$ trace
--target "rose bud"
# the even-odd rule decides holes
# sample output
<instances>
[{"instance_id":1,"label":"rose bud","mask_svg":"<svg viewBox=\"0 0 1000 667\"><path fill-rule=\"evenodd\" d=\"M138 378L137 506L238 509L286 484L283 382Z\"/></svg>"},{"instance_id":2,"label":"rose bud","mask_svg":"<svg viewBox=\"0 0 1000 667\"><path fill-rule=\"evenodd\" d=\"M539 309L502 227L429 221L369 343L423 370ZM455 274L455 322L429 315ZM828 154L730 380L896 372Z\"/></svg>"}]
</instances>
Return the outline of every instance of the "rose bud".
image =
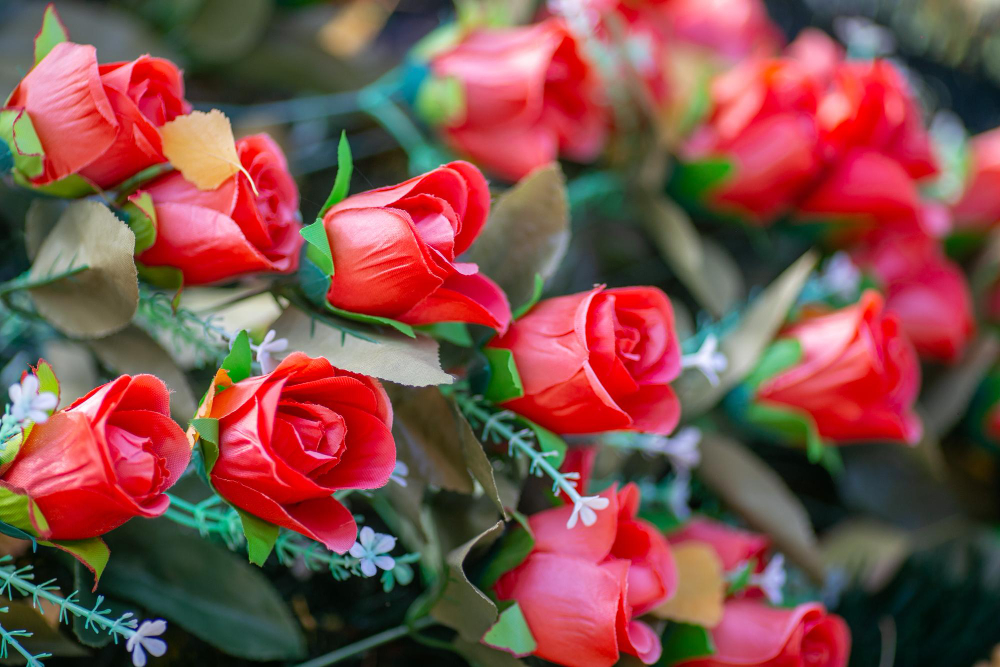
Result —
<instances>
[{"instance_id":1,"label":"rose bud","mask_svg":"<svg viewBox=\"0 0 1000 667\"><path fill-rule=\"evenodd\" d=\"M659 660L661 649L659 637L649 626L632 618L659 605L673 596L677 587L677 573L668 542L652 524L636 518L639 501L638 487L631 483L618 492L611 488L600 495L610 500L609 506L597 513L597 521L591 526L579 525L567 529L567 519L574 508L567 506L544 511L528 517L535 542L532 552L519 566L501 576L494 589L499 600L517 600L537 645L533 655L564 665L611 666L618 660L620 653L635 655L648 665Z\"/></svg>"},{"instance_id":2,"label":"rose bud","mask_svg":"<svg viewBox=\"0 0 1000 667\"><path fill-rule=\"evenodd\" d=\"M557 433L574 434L626 429L668 435L679 422L680 403L669 383L681 374L680 351L671 304L663 291L650 287L606 288L599 286L588 292L543 300L512 324L507 334L488 342L486 354L512 357L522 384L516 397L498 401L504 406Z\"/></svg>"},{"instance_id":3,"label":"rose bud","mask_svg":"<svg viewBox=\"0 0 1000 667\"><path fill-rule=\"evenodd\" d=\"M218 494L237 507L265 521L302 534L342 554L355 543L357 527L352 513L332 496L340 489L375 489L386 484L396 463L395 446L391 433L392 413L388 397L377 379L337 369L323 358L313 359L300 352L292 352L270 374L249 377L231 385L224 370L217 375L213 386L199 411L198 418L218 419L218 458L209 469L210 482Z\"/></svg>"},{"instance_id":4,"label":"rose bud","mask_svg":"<svg viewBox=\"0 0 1000 667\"><path fill-rule=\"evenodd\" d=\"M602 86L594 68L585 58L582 47L561 18L551 18L536 24L504 29L475 30L454 47L434 55L428 65L432 76L423 83L416 105L430 121L440 123L443 136L453 148L504 179L516 181L535 168L555 161L560 154L582 163L593 160L603 148L609 125L608 113L600 100Z\"/></svg>"},{"instance_id":5,"label":"rose bud","mask_svg":"<svg viewBox=\"0 0 1000 667\"><path fill-rule=\"evenodd\" d=\"M770 607L758 600L734 599L726 603L722 621L709 632L716 651L711 656L675 663L684 667L768 667L779 665L790 667L846 667L850 653L850 631L842 618L828 613L820 603L805 603L792 608Z\"/></svg>"},{"instance_id":6,"label":"rose bud","mask_svg":"<svg viewBox=\"0 0 1000 667\"><path fill-rule=\"evenodd\" d=\"M449 321L476 323L505 332L511 316L507 297L494 282L479 272L475 264L456 261L457 256L469 248L485 225L491 204L488 186L478 168L458 160L394 186L385 187L353 195L332 207L322 219L332 254L334 271L326 298L332 306L355 313L384 317L415 325Z\"/></svg>"},{"instance_id":7,"label":"rose bud","mask_svg":"<svg viewBox=\"0 0 1000 667\"><path fill-rule=\"evenodd\" d=\"M151 246L140 251L137 259L147 267L173 267L181 272L185 285L196 285L213 283L252 273L268 272L289 273L297 269L300 249L303 241L299 234L298 191L280 147L265 133L239 139L235 144L241 163L253 180L257 195L244 172L237 173L213 190L202 191L176 171L163 176L143 188L132 200L141 209L144 194L151 197L153 212L143 209L142 214L155 218L155 239Z\"/></svg>"},{"instance_id":8,"label":"rose bud","mask_svg":"<svg viewBox=\"0 0 1000 667\"><path fill-rule=\"evenodd\" d=\"M155 517L165 513L170 499L163 493L174 484L185 469L190 459L190 448L183 431L169 416L169 394L164 382L152 375L122 376L95 389L43 423L34 424L13 460L0 477L0 484L5 490L27 496L29 513L15 525L49 540L77 540L99 536L119 526L135 516Z\"/></svg>"},{"instance_id":9,"label":"rose bud","mask_svg":"<svg viewBox=\"0 0 1000 667\"><path fill-rule=\"evenodd\" d=\"M852 255L856 264L873 277L884 294L886 312L897 314L902 328L922 358L943 362L954 362L960 358L975 331L971 290L962 270L945 257L936 240L920 233L912 234L885 234L857 249Z\"/></svg>"},{"instance_id":10,"label":"rose bud","mask_svg":"<svg viewBox=\"0 0 1000 667\"><path fill-rule=\"evenodd\" d=\"M783 332L763 357L747 388L751 398L744 417L798 441L805 440L812 456L817 444L844 444L869 441L882 441L915 444L922 435L921 421L913 410L920 383L920 369L913 345L905 335L897 316L883 311L883 297L873 289L863 293L858 303L829 313L803 317Z\"/></svg>"},{"instance_id":11,"label":"rose bud","mask_svg":"<svg viewBox=\"0 0 1000 667\"><path fill-rule=\"evenodd\" d=\"M960 199L952 208L956 227L964 231L986 231L1000 221L1000 199L996 195L1000 182L1000 129L996 129L974 136L969 143L969 162L964 191Z\"/></svg>"},{"instance_id":12,"label":"rose bud","mask_svg":"<svg viewBox=\"0 0 1000 667\"><path fill-rule=\"evenodd\" d=\"M45 186L75 175L80 177L69 191L55 190L58 194L76 194L90 184L107 190L146 168L166 161L158 128L167 122L190 111L190 105L185 98L181 71L170 61L145 55L133 61L98 65L94 46L63 42L55 46L22 80L12 93L3 109L0 133L9 143L20 176L33 186ZM40 158L29 155L17 136L22 133L30 135L32 128L42 149Z\"/></svg>"},{"instance_id":13,"label":"rose bud","mask_svg":"<svg viewBox=\"0 0 1000 667\"><path fill-rule=\"evenodd\" d=\"M669 542L674 545L693 540L710 544L721 560L724 571L729 572L737 569L753 559L757 559L758 571L763 569L766 552L770 547L770 539L765 535L748 532L718 521L703 517L697 517L688 522L679 530L669 535Z\"/></svg>"}]
</instances>

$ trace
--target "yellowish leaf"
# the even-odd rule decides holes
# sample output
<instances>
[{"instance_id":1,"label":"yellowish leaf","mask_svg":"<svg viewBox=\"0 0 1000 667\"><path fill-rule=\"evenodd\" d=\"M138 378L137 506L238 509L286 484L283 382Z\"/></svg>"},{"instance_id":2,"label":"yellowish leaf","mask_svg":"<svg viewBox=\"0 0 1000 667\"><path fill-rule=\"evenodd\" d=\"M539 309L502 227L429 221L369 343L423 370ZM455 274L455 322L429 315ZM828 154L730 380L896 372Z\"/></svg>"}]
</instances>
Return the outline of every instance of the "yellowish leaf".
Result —
<instances>
[{"instance_id":1,"label":"yellowish leaf","mask_svg":"<svg viewBox=\"0 0 1000 667\"><path fill-rule=\"evenodd\" d=\"M716 626L722 619L726 585L721 561L713 548L707 543L695 541L688 541L672 547L678 575L678 587L674 597L653 610L652 614L658 618L703 626L709 628Z\"/></svg>"},{"instance_id":2,"label":"yellowish leaf","mask_svg":"<svg viewBox=\"0 0 1000 667\"><path fill-rule=\"evenodd\" d=\"M164 154L173 166L178 169L185 178L201 190L213 190L229 178L241 171L247 176L256 193L256 188L248 172L243 168L236 151L235 141L229 119L220 110L214 109L209 112L196 111L168 122L160 128Z\"/></svg>"}]
</instances>

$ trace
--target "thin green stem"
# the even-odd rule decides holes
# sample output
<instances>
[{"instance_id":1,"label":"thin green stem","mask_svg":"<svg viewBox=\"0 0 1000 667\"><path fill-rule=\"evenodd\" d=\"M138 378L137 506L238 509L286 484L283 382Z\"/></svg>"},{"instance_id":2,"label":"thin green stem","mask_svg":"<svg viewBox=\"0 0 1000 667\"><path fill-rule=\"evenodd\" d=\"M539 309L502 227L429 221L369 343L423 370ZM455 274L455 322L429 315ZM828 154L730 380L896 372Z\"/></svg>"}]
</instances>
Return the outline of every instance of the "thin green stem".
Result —
<instances>
[{"instance_id":1,"label":"thin green stem","mask_svg":"<svg viewBox=\"0 0 1000 667\"><path fill-rule=\"evenodd\" d=\"M2 641L0 641L0 659L8 659L8 646L13 646L16 651L25 659L29 667L44 667L41 660L49 657L53 654L47 653L33 654L29 651L18 641L17 637L31 637L33 633L23 630L9 631L0 624L0 637L2 637ZM0 611L7 612L9 608L4 606Z\"/></svg>"},{"instance_id":2,"label":"thin green stem","mask_svg":"<svg viewBox=\"0 0 1000 667\"><path fill-rule=\"evenodd\" d=\"M40 287L68 278L88 269L89 265L80 265L58 273L46 275L30 281L26 276L20 276L4 283L0 283L0 296L11 292Z\"/></svg>"},{"instance_id":3,"label":"thin green stem","mask_svg":"<svg viewBox=\"0 0 1000 667\"><path fill-rule=\"evenodd\" d=\"M431 617L423 617L416 620L410 625L400 625L346 646L298 665L297 667L325 667L365 653L372 649L407 636L436 623Z\"/></svg>"}]
</instances>

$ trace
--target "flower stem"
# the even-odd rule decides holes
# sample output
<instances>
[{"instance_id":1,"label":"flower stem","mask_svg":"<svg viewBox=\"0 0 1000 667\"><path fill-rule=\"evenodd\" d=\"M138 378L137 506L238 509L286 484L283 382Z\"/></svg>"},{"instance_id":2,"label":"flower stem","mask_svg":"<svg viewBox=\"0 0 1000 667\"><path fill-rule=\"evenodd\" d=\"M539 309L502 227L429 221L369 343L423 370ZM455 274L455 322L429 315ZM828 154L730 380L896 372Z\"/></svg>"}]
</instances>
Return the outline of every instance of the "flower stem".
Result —
<instances>
[{"instance_id":1,"label":"flower stem","mask_svg":"<svg viewBox=\"0 0 1000 667\"><path fill-rule=\"evenodd\" d=\"M8 646L11 646L26 660L28 667L43 667L41 660L52 656L50 653L33 654L24 647L17 639L17 637L31 637L33 633L23 630L9 631L0 624L0 655L0 659L8 659ZM8 607L4 607L1 609L4 613L8 611Z\"/></svg>"},{"instance_id":2,"label":"flower stem","mask_svg":"<svg viewBox=\"0 0 1000 667\"><path fill-rule=\"evenodd\" d=\"M344 660L364 653L372 649L396 640L435 624L433 619L425 616L416 620L410 625L401 625L384 631L334 651L300 664L296 667L325 667L335 664Z\"/></svg>"}]
</instances>

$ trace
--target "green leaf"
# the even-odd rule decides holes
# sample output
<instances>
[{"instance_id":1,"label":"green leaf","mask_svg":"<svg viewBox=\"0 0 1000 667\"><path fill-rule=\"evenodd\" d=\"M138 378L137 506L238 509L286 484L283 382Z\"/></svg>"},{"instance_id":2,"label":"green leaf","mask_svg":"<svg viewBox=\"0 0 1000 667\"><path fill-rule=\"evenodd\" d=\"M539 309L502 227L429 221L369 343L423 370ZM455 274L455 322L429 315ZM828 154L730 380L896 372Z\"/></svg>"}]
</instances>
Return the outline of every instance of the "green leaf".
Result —
<instances>
[{"instance_id":1,"label":"green leaf","mask_svg":"<svg viewBox=\"0 0 1000 667\"><path fill-rule=\"evenodd\" d=\"M0 487L0 521L15 528L20 529L32 535L38 535L48 528L47 522L37 507L32 508L32 503L28 495L17 493L9 489Z\"/></svg>"},{"instance_id":2,"label":"green leaf","mask_svg":"<svg viewBox=\"0 0 1000 667\"><path fill-rule=\"evenodd\" d=\"M34 369L34 373L39 383L38 392L48 392L54 394L58 399L60 396L60 386L57 378L51 365L44 360L40 360Z\"/></svg>"},{"instance_id":3,"label":"green leaf","mask_svg":"<svg viewBox=\"0 0 1000 667\"><path fill-rule=\"evenodd\" d=\"M313 261L310 260L308 248L306 254L301 257L298 278L300 287L307 300L313 305L323 308L327 303L327 297L331 283L331 277Z\"/></svg>"},{"instance_id":4,"label":"green leaf","mask_svg":"<svg viewBox=\"0 0 1000 667\"><path fill-rule=\"evenodd\" d=\"M418 326L414 328L420 332L425 333L437 339L448 342L460 347L471 348L474 344L467 325L461 322L439 322L434 324Z\"/></svg>"},{"instance_id":5,"label":"green leaf","mask_svg":"<svg viewBox=\"0 0 1000 667\"><path fill-rule=\"evenodd\" d=\"M480 587L485 590L490 590L503 574L517 567L527 558L534 546L535 542L526 520L515 511L514 515L522 524L508 530L500 540L494 549L492 557L483 570L478 580Z\"/></svg>"},{"instance_id":6,"label":"green leaf","mask_svg":"<svg viewBox=\"0 0 1000 667\"><path fill-rule=\"evenodd\" d=\"M523 385L512 353L509 349L488 347L483 349L483 353L486 357L490 368L489 382L484 393L485 398L494 403L498 403L522 397L524 393Z\"/></svg>"},{"instance_id":7,"label":"green leaf","mask_svg":"<svg viewBox=\"0 0 1000 667\"><path fill-rule=\"evenodd\" d=\"M411 338L415 338L416 334L412 326L390 318L370 315L348 311L338 308L326 302L325 305L326 309L341 317L355 321L373 324L388 326Z\"/></svg>"},{"instance_id":8,"label":"green leaf","mask_svg":"<svg viewBox=\"0 0 1000 667\"><path fill-rule=\"evenodd\" d=\"M198 433L206 475L210 473L219 455L218 434L219 428L217 419L213 418L198 418L191 420L191 424Z\"/></svg>"},{"instance_id":9,"label":"green leaf","mask_svg":"<svg viewBox=\"0 0 1000 667\"><path fill-rule=\"evenodd\" d=\"M543 452L556 452L555 456L546 457L548 462L557 469L561 466L564 460L567 449L567 445L561 437L537 424L526 420L535 435L538 442L539 449Z\"/></svg>"},{"instance_id":10,"label":"green leaf","mask_svg":"<svg viewBox=\"0 0 1000 667\"><path fill-rule=\"evenodd\" d=\"M306 249L307 256L318 268L322 270L325 276L333 276L335 269L333 262L332 252L323 221L320 217L315 222L300 229L300 234L308 245Z\"/></svg>"},{"instance_id":11,"label":"green leaf","mask_svg":"<svg viewBox=\"0 0 1000 667\"><path fill-rule=\"evenodd\" d=\"M130 521L105 537L116 555L109 564L100 583L99 592L136 603L147 609L150 615L158 615L182 627L198 638L235 657L259 661L284 661L304 658L306 646L301 627L273 586L258 568L223 547L203 539L195 532L163 519Z\"/></svg>"},{"instance_id":12,"label":"green leaf","mask_svg":"<svg viewBox=\"0 0 1000 667\"><path fill-rule=\"evenodd\" d=\"M44 152L27 111L14 108L0 110L0 136L8 146L14 163L14 169L22 176L29 179L39 176L43 171ZM26 187L33 187L29 183Z\"/></svg>"},{"instance_id":13,"label":"green leaf","mask_svg":"<svg viewBox=\"0 0 1000 667\"><path fill-rule=\"evenodd\" d=\"M545 281L541 274L536 273L533 291L528 301L513 311L512 316L515 320L521 317L534 307L541 298L543 291Z\"/></svg>"},{"instance_id":14,"label":"green leaf","mask_svg":"<svg viewBox=\"0 0 1000 667\"><path fill-rule=\"evenodd\" d=\"M465 463L468 471L479 483L485 494L495 505L506 521L507 513L497 485L493 467L487 456L483 446L453 398L448 398L452 411Z\"/></svg>"},{"instance_id":15,"label":"green leaf","mask_svg":"<svg viewBox=\"0 0 1000 667\"><path fill-rule=\"evenodd\" d=\"M746 379L745 384L753 390L757 389L763 382L796 365L803 357L801 345L796 338L785 338L772 343L765 351L758 362L756 367Z\"/></svg>"},{"instance_id":16,"label":"green leaf","mask_svg":"<svg viewBox=\"0 0 1000 667\"><path fill-rule=\"evenodd\" d=\"M41 28L34 40L34 61L36 65L58 44L69 40L68 33L54 7L50 2L45 9Z\"/></svg>"},{"instance_id":17,"label":"green leaf","mask_svg":"<svg viewBox=\"0 0 1000 667\"><path fill-rule=\"evenodd\" d=\"M753 401L747 407L745 418L756 426L778 435L786 442L796 445L805 445L809 462L818 463L823 459L825 444L812 417L804 411L783 405Z\"/></svg>"},{"instance_id":18,"label":"green leaf","mask_svg":"<svg viewBox=\"0 0 1000 667\"><path fill-rule=\"evenodd\" d=\"M88 624L86 616L73 616L72 624L74 634L79 641L85 645L94 648L102 648L113 641L113 636L97 626ZM83 563L77 562L74 569L74 587L78 592L77 599L81 605L93 609L97 604L97 594L90 590L93 580L93 575ZM104 596L100 608L110 610L109 617L115 619L128 612L132 612L135 617L143 616L136 607L119 600Z\"/></svg>"},{"instance_id":19,"label":"green leaf","mask_svg":"<svg viewBox=\"0 0 1000 667\"><path fill-rule=\"evenodd\" d=\"M464 563L470 552L479 542L500 533L503 529L504 521L498 521L495 525L451 551L446 558L447 574L437 600L429 613L435 620L457 631L462 638L468 641L479 641L496 621L499 614L494 603L480 590L471 583L465 573Z\"/></svg>"},{"instance_id":20,"label":"green leaf","mask_svg":"<svg viewBox=\"0 0 1000 667\"><path fill-rule=\"evenodd\" d=\"M727 596L733 596L742 591L749 585L750 579L757 567L758 563L757 558L755 557L744 563L740 569L729 579L729 583L726 594Z\"/></svg>"},{"instance_id":21,"label":"green leaf","mask_svg":"<svg viewBox=\"0 0 1000 667\"><path fill-rule=\"evenodd\" d=\"M6 142L0 142L0 175L2 175L10 173L14 166L14 158L10 148Z\"/></svg>"},{"instance_id":22,"label":"green leaf","mask_svg":"<svg viewBox=\"0 0 1000 667\"><path fill-rule=\"evenodd\" d=\"M456 77L444 77L428 76L421 85L418 91L414 105L414 109L421 118L430 125L437 126L448 126L465 115L465 92L461 81Z\"/></svg>"},{"instance_id":23,"label":"green leaf","mask_svg":"<svg viewBox=\"0 0 1000 667\"><path fill-rule=\"evenodd\" d=\"M671 192L675 192L680 196L687 199L698 200L702 199L708 191L725 179L733 169L733 165L727 158L719 158L687 163L677 163L669 188Z\"/></svg>"},{"instance_id":24,"label":"green leaf","mask_svg":"<svg viewBox=\"0 0 1000 667\"><path fill-rule=\"evenodd\" d=\"M107 544L99 537L78 540L38 541L41 545L54 547L71 554L93 574L93 589L96 590L99 581L109 561L110 555L110 550Z\"/></svg>"},{"instance_id":25,"label":"green leaf","mask_svg":"<svg viewBox=\"0 0 1000 667\"><path fill-rule=\"evenodd\" d=\"M175 291L175 295L172 300L171 303L174 308L178 307L181 293L183 289L183 274L180 269L170 266L148 266L139 262L135 262L135 264L139 278L152 285L166 290Z\"/></svg>"},{"instance_id":26,"label":"green leaf","mask_svg":"<svg viewBox=\"0 0 1000 667\"><path fill-rule=\"evenodd\" d=\"M352 156L349 143L346 136L346 131L342 131L338 146L338 167L333 187L319 214L320 219L332 207L347 197L349 190L353 167ZM332 274L332 267L330 273Z\"/></svg>"},{"instance_id":27,"label":"green leaf","mask_svg":"<svg viewBox=\"0 0 1000 667\"><path fill-rule=\"evenodd\" d=\"M670 623L662 638L663 652L657 665L663 667L669 667L685 660L713 655L716 650L709 631L700 626L681 623Z\"/></svg>"},{"instance_id":28,"label":"green leaf","mask_svg":"<svg viewBox=\"0 0 1000 667\"><path fill-rule=\"evenodd\" d=\"M239 508L236 508L241 518L244 535L247 540L249 559L255 565L262 566L273 549L279 532L279 526L263 520Z\"/></svg>"},{"instance_id":29,"label":"green leaf","mask_svg":"<svg viewBox=\"0 0 1000 667\"><path fill-rule=\"evenodd\" d=\"M249 336L246 330L241 330L233 342L229 353L224 360L221 367L227 371L232 382L237 383L251 376L253 356L249 341Z\"/></svg>"},{"instance_id":30,"label":"green leaf","mask_svg":"<svg viewBox=\"0 0 1000 667\"><path fill-rule=\"evenodd\" d=\"M537 644L526 621L517 601L501 613L498 620L482 639L484 643L495 648L507 651L519 658L530 654L537 648Z\"/></svg>"},{"instance_id":31,"label":"green leaf","mask_svg":"<svg viewBox=\"0 0 1000 667\"><path fill-rule=\"evenodd\" d=\"M123 210L127 216L127 223L135 235L135 254L138 255L155 243L157 232L157 219L151 195L147 192L138 192L129 197L128 202L124 205Z\"/></svg>"}]
</instances>

